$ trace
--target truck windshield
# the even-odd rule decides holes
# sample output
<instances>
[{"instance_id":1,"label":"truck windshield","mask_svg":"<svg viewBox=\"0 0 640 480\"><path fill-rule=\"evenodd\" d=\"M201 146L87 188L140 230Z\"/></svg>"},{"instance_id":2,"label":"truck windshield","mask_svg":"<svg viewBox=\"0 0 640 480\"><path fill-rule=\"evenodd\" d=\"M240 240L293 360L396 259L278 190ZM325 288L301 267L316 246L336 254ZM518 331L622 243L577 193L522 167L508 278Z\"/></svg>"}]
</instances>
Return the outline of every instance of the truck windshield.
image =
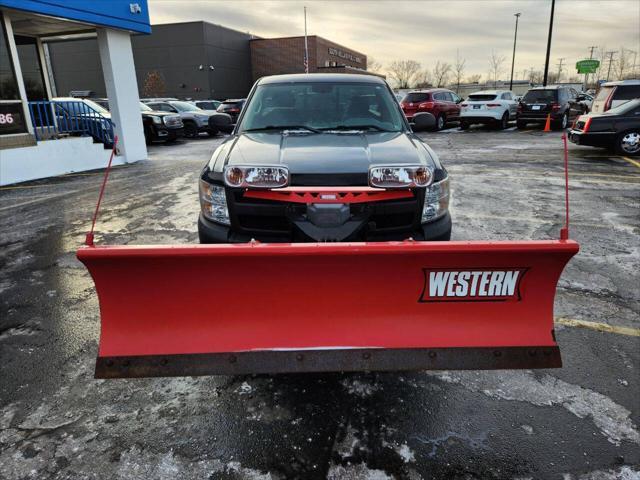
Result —
<instances>
[{"instance_id":1,"label":"truck windshield","mask_svg":"<svg viewBox=\"0 0 640 480\"><path fill-rule=\"evenodd\" d=\"M385 85L368 83L301 82L290 84L269 84L259 85L247 106L239 131L272 130L294 126L313 130L341 130L402 131L405 127L397 103Z\"/></svg>"}]
</instances>

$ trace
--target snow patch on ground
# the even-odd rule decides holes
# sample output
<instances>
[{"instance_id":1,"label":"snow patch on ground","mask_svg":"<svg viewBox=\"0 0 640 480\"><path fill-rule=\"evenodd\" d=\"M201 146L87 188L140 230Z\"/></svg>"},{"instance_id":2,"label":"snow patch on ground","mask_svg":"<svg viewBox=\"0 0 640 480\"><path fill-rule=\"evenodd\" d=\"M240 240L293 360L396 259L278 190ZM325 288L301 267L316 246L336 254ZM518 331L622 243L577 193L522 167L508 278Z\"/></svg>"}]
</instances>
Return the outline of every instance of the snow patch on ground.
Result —
<instances>
[{"instance_id":1,"label":"snow patch on ground","mask_svg":"<svg viewBox=\"0 0 640 480\"><path fill-rule=\"evenodd\" d=\"M411 450L407 444L403 444L396 448L395 449L396 453L401 457L404 462L404 463L415 462L415 453Z\"/></svg>"},{"instance_id":2,"label":"snow patch on ground","mask_svg":"<svg viewBox=\"0 0 640 480\"><path fill-rule=\"evenodd\" d=\"M541 406L561 406L581 419L590 418L596 426L611 443L619 446L622 440L640 444L640 433L630 418L631 412L604 395L582 387L565 382L549 375L545 375L538 379L528 372L508 372L501 375L482 372L443 372L431 374L449 383L459 384L472 391L482 393L490 397L506 400L522 401Z\"/></svg>"},{"instance_id":3,"label":"snow patch on ground","mask_svg":"<svg viewBox=\"0 0 640 480\"><path fill-rule=\"evenodd\" d=\"M599 470L580 475L576 477L570 474L564 474L562 478L565 480L634 480L640 480L640 470L626 466L624 466L616 470Z\"/></svg>"},{"instance_id":4,"label":"snow patch on ground","mask_svg":"<svg viewBox=\"0 0 640 480\"><path fill-rule=\"evenodd\" d=\"M373 469L369 469L365 464L361 463L361 464L345 466L340 466L332 465L327 473L327 480L393 480L393 477L381 470Z\"/></svg>"}]
</instances>

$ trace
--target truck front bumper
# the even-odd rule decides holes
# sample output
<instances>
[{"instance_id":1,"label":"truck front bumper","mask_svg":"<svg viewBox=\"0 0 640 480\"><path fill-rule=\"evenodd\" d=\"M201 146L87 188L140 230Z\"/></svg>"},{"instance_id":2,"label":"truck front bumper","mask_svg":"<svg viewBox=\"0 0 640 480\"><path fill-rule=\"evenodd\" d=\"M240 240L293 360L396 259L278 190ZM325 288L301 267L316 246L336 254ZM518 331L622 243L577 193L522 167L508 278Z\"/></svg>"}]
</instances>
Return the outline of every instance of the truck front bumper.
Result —
<instances>
[{"instance_id":1,"label":"truck front bumper","mask_svg":"<svg viewBox=\"0 0 640 480\"><path fill-rule=\"evenodd\" d=\"M283 236L279 235L271 236L257 234L254 236L233 231L231 227L207 220L200 212L198 220L198 230L200 243L206 244L225 243L245 243L251 241L252 238L263 242L278 243L290 243L295 241L290 235ZM448 212L438 219L421 225L420 231L413 232L396 238L390 238L383 236L378 236L374 233L367 235L365 241L392 241L396 240L401 241L411 237L415 240L422 241L446 241L450 240L452 225L451 217Z\"/></svg>"}]
</instances>

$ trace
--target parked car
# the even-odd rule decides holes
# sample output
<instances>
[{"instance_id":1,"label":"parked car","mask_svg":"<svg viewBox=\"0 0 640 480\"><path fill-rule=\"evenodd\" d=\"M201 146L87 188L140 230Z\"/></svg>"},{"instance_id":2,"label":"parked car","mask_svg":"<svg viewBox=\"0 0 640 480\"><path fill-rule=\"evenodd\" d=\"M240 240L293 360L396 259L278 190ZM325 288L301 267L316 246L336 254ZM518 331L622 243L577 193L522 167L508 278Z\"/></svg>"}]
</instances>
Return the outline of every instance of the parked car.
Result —
<instances>
[{"instance_id":1,"label":"parked car","mask_svg":"<svg viewBox=\"0 0 640 480\"><path fill-rule=\"evenodd\" d=\"M618 106L628 101L636 98L640 98L640 80L622 80L624 81L609 82L602 85L593 103L591 110L595 113L601 113Z\"/></svg>"},{"instance_id":2,"label":"parked car","mask_svg":"<svg viewBox=\"0 0 640 480\"><path fill-rule=\"evenodd\" d=\"M215 111L222 103L221 101L215 100L193 100L191 103L204 110L211 110Z\"/></svg>"},{"instance_id":3,"label":"parked car","mask_svg":"<svg viewBox=\"0 0 640 480\"><path fill-rule=\"evenodd\" d=\"M216 111L223 113L228 114L232 117L232 123L236 123L244 105L247 99L242 99L230 99L223 101Z\"/></svg>"},{"instance_id":4,"label":"parked car","mask_svg":"<svg viewBox=\"0 0 640 480\"><path fill-rule=\"evenodd\" d=\"M591 111L594 99L594 96L591 95L585 92L580 92L577 96L577 101L584 105L585 107L585 113L587 113Z\"/></svg>"},{"instance_id":5,"label":"parked car","mask_svg":"<svg viewBox=\"0 0 640 480\"><path fill-rule=\"evenodd\" d=\"M184 126L179 115L161 111L155 111L146 104L140 101L140 107L145 139L147 145L159 140L167 142L172 142L184 135ZM94 98L93 101L106 109L110 111L109 101L105 98Z\"/></svg>"},{"instance_id":6,"label":"parked car","mask_svg":"<svg viewBox=\"0 0 640 480\"><path fill-rule=\"evenodd\" d=\"M188 138L193 138L204 132L214 137L219 131L228 132L231 130L231 116L214 111L201 109L191 103L184 101L168 101L166 102L150 102L146 104L154 110L179 114L184 125L184 136Z\"/></svg>"},{"instance_id":7,"label":"parked car","mask_svg":"<svg viewBox=\"0 0 640 480\"><path fill-rule=\"evenodd\" d=\"M502 129L507 128L510 120L515 119L517 108L517 104L511 91L505 90L487 90L470 94L466 100L460 104L461 109L460 116L460 128L464 130L469 128L471 124L490 124Z\"/></svg>"},{"instance_id":8,"label":"parked car","mask_svg":"<svg viewBox=\"0 0 640 480\"><path fill-rule=\"evenodd\" d=\"M571 130L569 137L572 142L577 144L608 148L622 155L640 155L640 99L634 99L602 113L591 113L579 117Z\"/></svg>"},{"instance_id":9,"label":"parked car","mask_svg":"<svg viewBox=\"0 0 640 480\"><path fill-rule=\"evenodd\" d=\"M411 237L417 240L450 240L451 220L448 210L449 196L449 175L432 149L414 134L385 81L379 77L350 74L295 74L263 77L253 87L243 114L232 135L219 146L201 173L199 181L201 208L198 224L200 243L248 242L252 239L273 242L402 240ZM316 199L328 199L362 190L363 186L379 187L392 195L386 200L370 198L360 203L300 201L295 192L278 189L291 185L300 190L305 186L315 190ZM416 127L433 127L436 119L426 112L414 116Z\"/></svg>"},{"instance_id":10,"label":"parked car","mask_svg":"<svg viewBox=\"0 0 640 480\"><path fill-rule=\"evenodd\" d=\"M433 89L417 90L409 92L401 102L402 109L410 123L416 113L424 112L431 113L436 119L436 130L442 130L448 122L457 120L460 115L460 104L462 99L452 91L440 88Z\"/></svg>"},{"instance_id":11,"label":"parked car","mask_svg":"<svg viewBox=\"0 0 640 480\"><path fill-rule=\"evenodd\" d=\"M156 111L140 101L140 106L142 117L145 140L148 145L154 141L161 140L167 142L172 142L184 136L184 125L180 115L161 111Z\"/></svg>"},{"instance_id":12,"label":"parked car","mask_svg":"<svg viewBox=\"0 0 640 480\"><path fill-rule=\"evenodd\" d=\"M550 114L551 123L551 127L555 129L566 129L576 117L587 112L587 108L577 100L578 94L576 90L570 87L564 86L547 86L545 87L535 87L527 91L517 107L516 124L518 129L524 129L530 123L544 124Z\"/></svg>"},{"instance_id":13,"label":"parked car","mask_svg":"<svg viewBox=\"0 0 640 480\"><path fill-rule=\"evenodd\" d=\"M54 116L58 125L62 131L69 132L74 135L87 135L92 137L94 141L103 143L107 147L112 147L114 136L110 112L106 109L92 100L84 98L66 97L57 97L52 99Z\"/></svg>"},{"instance_id":14,"label":"parked car","mask_svg":"<svg viewBox=\"0 0 640 480\"><path fill-rule=\"evenodd\" d=\"M177 101L179 99L172 97L158 97L156 98L144 98L140 100L144 103L157 102Z\"/></svg>"}]
</instances>

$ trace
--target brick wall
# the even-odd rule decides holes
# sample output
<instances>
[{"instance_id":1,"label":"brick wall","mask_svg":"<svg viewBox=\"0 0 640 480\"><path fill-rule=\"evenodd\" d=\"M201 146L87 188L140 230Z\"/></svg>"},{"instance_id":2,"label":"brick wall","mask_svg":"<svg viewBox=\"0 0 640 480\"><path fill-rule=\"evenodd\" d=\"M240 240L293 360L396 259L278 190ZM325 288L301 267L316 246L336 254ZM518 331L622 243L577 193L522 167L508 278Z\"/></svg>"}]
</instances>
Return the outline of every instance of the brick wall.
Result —
<instances>
[{"instance_id":1,"label":"brick wall","mask_svg":"<svg viewBox=\"0 0 640 480\"><path fill-rule=\"evenodd\" d=\"M287 37L283 38L250 40L252 73L254 81L263 76L281 74L304 73L304 37ZM366 56L362 54L317 36L308 36L309 62L309 72L314 73L318 71L318 67L324 67L326 62L335 62L339 65L347 65L352 67L366 69Z\"/></svg>"}]
</instances>

